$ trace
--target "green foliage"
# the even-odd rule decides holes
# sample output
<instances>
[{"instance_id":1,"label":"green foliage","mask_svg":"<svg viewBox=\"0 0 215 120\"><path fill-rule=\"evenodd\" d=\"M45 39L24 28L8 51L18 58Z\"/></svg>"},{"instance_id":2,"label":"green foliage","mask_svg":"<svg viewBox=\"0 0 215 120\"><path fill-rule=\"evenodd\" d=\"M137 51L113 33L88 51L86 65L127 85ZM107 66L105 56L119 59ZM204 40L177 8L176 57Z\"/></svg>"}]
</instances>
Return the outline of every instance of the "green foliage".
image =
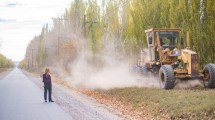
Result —
<instances>
[{"instance_id":1,"label":"green foliage","mask_svg":"<svg viewBox=\"0 0 215 120\"><path fill-rule=\"evenodd\" d=\"M45 47L44 43L45 45L44 41L45 27L43 27L41 34L39 38L39 43L37 51L38 50L37 58L37 62L39 67L43 66L45 61Z\"/></svg>"},{"instance_id":2,"label":"green foliage","mask_svg":"<svg viewBox=\"0 0 215 120\"><path fill-rule=\"evenodd\" d=\"M207 63L211 62L215 62L215 24L215 2L212 0L104 0L100 2L97 0L74 0L66 11L62 18L67 20L53 20L54 26L52 30L48 31L47 28L43 28L41 34L34 39L29 45L28 52L31 48L36 49L37 53L35 60L39 66L43 65L47 62L46 51L45 47L51 43L56 47L59 41L63 44L63 36L75 35L77 40L87 39L87 48L93 53L98 53L107 45L106 41L108 40L108 44L115 44L115 52L119 54L124 53L132 58L138 56L141 49L147 48L145 30L151 28L182 28L182 34L183 38L186 38L186 32L190 32L191 49L195 51L199 54L200 62L202 66ZM57 57L58 46L57 47L51 48L53 56ZM84 36L84 15L86 15L86 38ZM41 41L39 45L34 42L37 39ZM36 44L37 48L33 48ZM71 37L68 39L75 39ZM54 62L58 61L56 60L51 62Z\"/></svg>"},{"instance_id":3,"label":"green foliage","mask_svg":"<svg viewBox=\"0 0 215 120\"><path fill-rule=\"evenodd\" d=\"M22 69L28 69L27 66L27 64L25 60L24 60L20 61L20 62L18 67Z\"/></svg>"},{"instance_id":4,"label":"green foliage","mask_svg":"<svg viewBox=\"0 0 215 120\"><path fill-rule=\"evenodd\" d=\"M0 68L11 68L15 66L14 62L6 58L4 55L0 54Z\"/></svg>"},{"instance_id":5,"label":"green foliage","mask_svg":"<svg viewBox=\"0 0 215 120\"><path fill-rule=\"evenodd\" d=\"M88 31L87 30L87 35L89 38L88 45L90 49L94 52L96 51L97 46L99 43L100 35L99 37L100 32L99 34L100 31L97 30L98 28L100 16L100 8L97 3L96 0L88 0L88 7L86 15L87 20L86 18L86 21L90 24L87 24L87 27L86 27Z\"/></svg>"}]
</instances>

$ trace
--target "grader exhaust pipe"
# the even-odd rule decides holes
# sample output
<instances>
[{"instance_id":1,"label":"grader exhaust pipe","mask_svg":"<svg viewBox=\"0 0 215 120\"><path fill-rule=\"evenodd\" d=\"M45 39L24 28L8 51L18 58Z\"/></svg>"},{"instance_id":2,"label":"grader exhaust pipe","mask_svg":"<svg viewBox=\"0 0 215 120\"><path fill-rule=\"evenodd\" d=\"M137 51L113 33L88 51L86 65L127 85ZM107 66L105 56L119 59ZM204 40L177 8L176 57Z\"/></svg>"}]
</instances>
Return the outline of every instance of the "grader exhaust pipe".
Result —
<instances>
[{"instance_id":1,"label":"grader exhaust pipe","mask_svg":"<svg viewBox=\"0 0 215 120\"><path fill-rule=\"evenodd\" d=\"M187 49L190 49L190 36L188 31L187 34Z\"/></svg>"}]
</instances>

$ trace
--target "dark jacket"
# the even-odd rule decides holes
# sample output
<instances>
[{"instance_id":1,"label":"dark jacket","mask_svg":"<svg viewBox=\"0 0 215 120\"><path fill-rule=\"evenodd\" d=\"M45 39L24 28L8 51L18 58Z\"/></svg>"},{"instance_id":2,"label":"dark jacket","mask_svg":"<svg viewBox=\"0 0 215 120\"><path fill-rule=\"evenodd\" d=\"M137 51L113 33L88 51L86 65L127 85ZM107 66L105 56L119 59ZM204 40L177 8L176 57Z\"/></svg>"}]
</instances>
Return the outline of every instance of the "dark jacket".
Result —
<instances>
[{"instance_id":1,"label":"dark jacket","mask_svg":"<svg viewBox=\"0 0 215 120\"><path fill-rule=\"evenodd\" d=\"M43 74L43 81L45 86L50 85L51 85L51 76L49 75Z\"/></svg>"}]
</instances>

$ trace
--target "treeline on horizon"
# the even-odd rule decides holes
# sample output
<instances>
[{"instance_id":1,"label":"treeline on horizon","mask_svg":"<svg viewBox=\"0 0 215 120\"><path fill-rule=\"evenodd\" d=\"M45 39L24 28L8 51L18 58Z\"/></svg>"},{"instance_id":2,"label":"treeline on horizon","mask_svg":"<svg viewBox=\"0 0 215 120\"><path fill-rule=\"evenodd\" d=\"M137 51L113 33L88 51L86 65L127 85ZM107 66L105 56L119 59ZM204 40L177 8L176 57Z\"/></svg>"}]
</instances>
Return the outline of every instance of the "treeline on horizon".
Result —
<instances>
[{"instance_id":1,"label":"treeline on horizon","mask_svg":"<svg viewBox=\"0 0 215 120\"><path fill-rule=\"evenodd\" d=\"M191 49L195 51L199 54L200 64L203 65L210 62L215 63L215 20L215 4L214 0L99 0L80 0L74 0L62 16L53 20L53 27L46 25L42 28L41 34L35 37L28 45L25 58L20 65L24 68L41 67L49 65L50 66L59 62L59 59L63 65L66 66L76 58L80 49L85 48L93 54L99 53L107 46L115 45L110 49L114 49L114 55L125 55L131 58L138 58L141 49L147 48L146 36L145 35L145 30L151 28L182 28L182 37L186 39L186 32L190 32ZM84 23L84 16L86 16L86 27Z\"/></svg>"},{"instance_id":2,"label":"treeline on horizon","mask_svg":"<svg viewBox=\"0 0 215 120\"><path fill-rule=\"evenodd\" d=\"M15 66L15 65L13 61L7 58L7 57L0 53L0 69L10 68L16 67ZM1 71L2 70L0 70L0 71Z\"/></svg>"}]
</instances>

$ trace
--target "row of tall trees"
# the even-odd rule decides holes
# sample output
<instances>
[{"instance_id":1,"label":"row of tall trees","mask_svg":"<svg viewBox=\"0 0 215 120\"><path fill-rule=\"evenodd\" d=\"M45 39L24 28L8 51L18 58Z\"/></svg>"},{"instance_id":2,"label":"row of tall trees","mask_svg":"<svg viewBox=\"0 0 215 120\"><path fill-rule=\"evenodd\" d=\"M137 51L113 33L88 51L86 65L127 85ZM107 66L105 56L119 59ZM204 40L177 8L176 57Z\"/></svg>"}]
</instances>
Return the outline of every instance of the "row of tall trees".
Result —
<instances>
[{"instance_id":1,"label":"row of tall trees","mask_svg":"<svg viewBox=\"0 0 215 120\"><path fill-rule=\"evenodd\" d=\"M0 69L4 68L2 69L7 68L11 68L15 66L14 62L5 57L3 54L0 54Z\"/></svg>"},{"instance_id":2,"label":"row of tall trees","mask_svg":"<svg viewBox=\"0 0 215 120\"><path fill-rule=\"evenodd\" d=\"M60 62L66 66L78 56L79 51L85 49L93 54L99 53L105 49L112 54L116 55L126 55L132 57L137 57L141 49L147 47L146 42L145 30L151 28L182 28L182 35L185 39L186 32L189 31L190 33L191 48L199 53L200 57L200 62L202 65L209 62L215 62L215 8L215 4L214 0L86 0L74 0L69 7L61 17L53 20L53 27L44 26L40 35L35 37L30 43L26 52L26 56L24 60L25 66L32 67L37 66L52 65Z\"/></svg>"}]
</instances>

